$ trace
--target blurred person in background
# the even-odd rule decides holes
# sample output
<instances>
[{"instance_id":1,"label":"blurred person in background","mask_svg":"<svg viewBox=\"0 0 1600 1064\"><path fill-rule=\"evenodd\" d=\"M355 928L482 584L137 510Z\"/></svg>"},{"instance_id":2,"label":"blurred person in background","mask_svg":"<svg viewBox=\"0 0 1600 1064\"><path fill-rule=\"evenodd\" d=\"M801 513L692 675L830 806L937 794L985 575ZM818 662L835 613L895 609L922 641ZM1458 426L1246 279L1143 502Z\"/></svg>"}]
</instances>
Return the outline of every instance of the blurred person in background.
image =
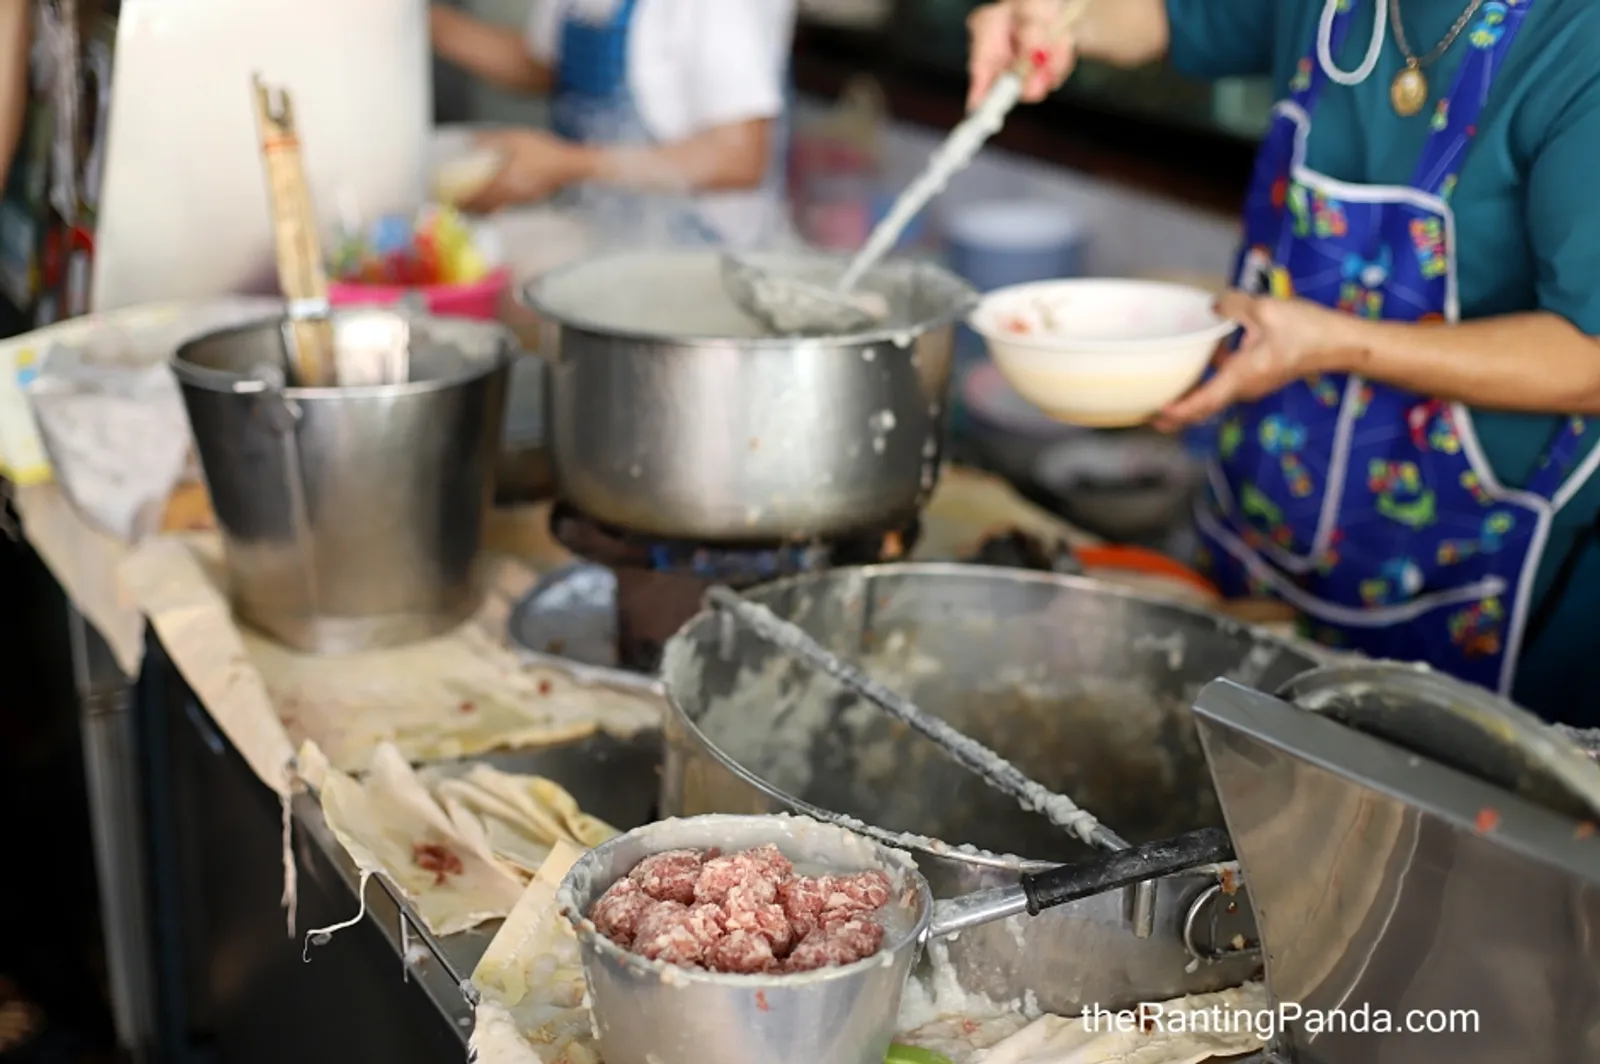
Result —
<instances>
[{"instance_id":1,"label":"blurred person in background","mask_svg":"<svg viewBox=\"0 0 1600 1064\"><path fill-rule=\"evenodd\" d=\"M1425 662L1569 725L1600 726L1600 669L1600 632L1589 613L1600 592L1600 299L1600 202L1591 185L1600 167L1600 5L1593 0L1092 0L1067 41L1049 39L1059 0L1008 0L972 14L971 91L976 101L1016 56L1031 55L1039 68L1024 97L1036 101L1065 80L1080 57L1131 68L1166 57L1179 72L1202 78L1271 76L1279 97L1244 204L1242 253L1220 313L1243 326L1204 381L1159 419L1170 430L1217 420L1217 447L1197 517L1209 571L1228 597L1274 596L1295 608L1313 638L1376 657Z\"/></svg>"},{"instance_id":2,"label":"blurred person in background","mask_svg":"<svg viewBox=\"0 0 1600 1064\"><path fill-rule=\"evenodd\" d=\"M29 58L31 38L30 0L0 0L0 190L6 185L26 123L29 100ZM28 324L25 308L18 308L8 299L0 296L0 337L8 337L27 330Z\"/></svg>"},{"instance_id":3,"label":"blurred person in background","mask_svg":"<svg viewBox=\"0 0 1600 1064\"><path fill-rule=\"evenodd\" d=\"M615 231L638 232L664 224L671 240L749 245L765 241L782 216L787 76L797 0L535 0L523 30L483 22L443 3L430 6L433 47L440 56L507 91L549 94L552 129L512 129L484 135L482 143L503 153L504 167L492 183L462 206L479 212L556 197L600 213Z\"/></svg>"}]
</instances>

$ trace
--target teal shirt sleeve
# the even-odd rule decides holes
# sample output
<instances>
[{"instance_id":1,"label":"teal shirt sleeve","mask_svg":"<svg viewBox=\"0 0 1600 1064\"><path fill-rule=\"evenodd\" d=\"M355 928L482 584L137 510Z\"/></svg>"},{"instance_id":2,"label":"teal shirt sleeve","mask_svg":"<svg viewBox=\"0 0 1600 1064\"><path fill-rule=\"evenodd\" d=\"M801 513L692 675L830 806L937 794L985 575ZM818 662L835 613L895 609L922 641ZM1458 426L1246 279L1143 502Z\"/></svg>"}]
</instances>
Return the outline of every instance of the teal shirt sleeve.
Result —
<instances>
[{"instance_id":1,"label":"teal shirt sleeve","mask_svg":"<svg viewBox=\"0 0 1600 1064\"><path fill-rule=\"evenodd\" d=\"M1233 77L1264 76L1273 73L1275 43L1279 11L1292 5L1292 0L1166 0L1170 31L1169 58L1174 68L1184 75L1205 80Z\"/></svg>"},{"instance_id":2,"label":"teal shirt sleeve","mask_svg":"<svg viewBox=\"0 0 1600 1064\"><path fill-rule=\"evenodd\" d=\"M1600 67L1591 66L1546 127L1542 144L1534 154L1527 178L1527 227L1536 268L1536 290L1539 308L1566 318L1587 335L1600 336L1600 198L1596 195L1595 180L1600 171ZM1600 59L1600 48L1595 48L1595 58Z\"/></svg>"}]
</instances>

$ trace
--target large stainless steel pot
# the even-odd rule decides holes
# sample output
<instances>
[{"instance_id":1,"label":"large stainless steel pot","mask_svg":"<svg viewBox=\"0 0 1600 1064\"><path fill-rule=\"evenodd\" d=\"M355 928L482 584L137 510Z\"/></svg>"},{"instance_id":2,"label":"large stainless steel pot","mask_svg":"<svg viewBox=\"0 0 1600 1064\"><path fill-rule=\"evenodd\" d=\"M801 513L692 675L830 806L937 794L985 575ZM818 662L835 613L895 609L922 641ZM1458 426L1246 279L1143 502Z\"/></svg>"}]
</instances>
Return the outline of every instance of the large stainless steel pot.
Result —
<instances>
[{"instance_id":1,"label":"large stainless steel pot","mask_svg":"<svg viewBox=\"0 0 1600 1064\"><path fill-rule=\"evenodd\" d=\"M1188 707L1201 686L1220 675L1268 691L1319 663L1302 649L1225 618L1087 580L1054 574L937 564L908 564L831 571L777 582L747 593L839 655L1006 757L1025 773L1077 801L1135 844L1223 822ZM876 839L911 849L938 898L1015 883L1022 873L1086 855L1080 844L945 759L934 746L722 615L706 611L679 631L665 649L662 672L670 703L663 774L662 815L795 811L823 819L844 816ZM1077 902L1021 926L1016 920L964 932L948 949L962 987L1005 1002L1031 994L1048 1011L1071 1014L1091 1004L1114 1008L1238 985L1257 969L1255 952L1227 952L1233 935L1254 936L1246 897L1227 894L1214 875L1173 876L1156 884L1153 920L1136 935L1130 898L1113 895Z\"/></svg>"},{"instance_id":2,"label":"large stainless steel pot","mask_svg":"<svg viewBox=\"0 0 1600 1064\"><path fill-rule=\"evenodd\" d=\"M540 351L550 362L547 403L551 468L560 496L592 517L641 533L717 542L839 534L888 527L914 517L936 483L955 324L976 298L965 283L931 264L897 263L879 269L866 283L892 302L891 324L873 332L822 339L768 337L736 308L722 286L717 252L687 250L617 253L556 270L525 288L525 300L544 320ZM800 271L827 269L829 258L800 259Z\"/></svg>"}]
</instances>

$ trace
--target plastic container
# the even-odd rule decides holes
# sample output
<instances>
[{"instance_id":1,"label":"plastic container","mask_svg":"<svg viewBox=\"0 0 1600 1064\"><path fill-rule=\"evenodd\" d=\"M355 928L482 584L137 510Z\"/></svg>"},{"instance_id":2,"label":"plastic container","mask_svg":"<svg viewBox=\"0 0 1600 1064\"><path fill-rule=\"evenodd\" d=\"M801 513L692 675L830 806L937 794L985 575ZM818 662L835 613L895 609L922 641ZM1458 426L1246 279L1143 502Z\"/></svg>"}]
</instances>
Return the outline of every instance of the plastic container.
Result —
<instances>
[{"instance_id":1,"label":"plastic container","mask_svg":"<svg viewBox=\"0 0 1600 1064\"><path fill-rule=\"evenodd\" d=\"M498 319L501 299L509 286L511 271L502 266L480 281L468 284L426 286L418 288L329 281L329 301L334 306L392 306L414 292L422 296L430 314L440 317L450 317L489 321Z\"/></svg>"},{"instance_id":2,"label":"plastic container","mask_svg":"<svg viewBox=\"0 0 1600 1064\"><path fill-rule=\"evenodd\" d=\"M1081 275L1088 235L1077 216L1069 209L1058 204L1037 200L980 202L951 209L943 223L948 267L982 292L1038 281L1075 277Z\"/></svg>"},{"instance_id":3,"label":"plastic container","mask_svg":"<svg viewBox=\"0 0 1600 1064\"><path fill-rule=\"evenodd\" d=\"M1212 310L1214 297L1204 289L1141 280L1079 279L1022 285L990 293L970 318L971 327L984 337L997 367L1022 397L1062 422L1095 427L1125 427L1141 424L1199 381L1218 343L1237 328Z\"/></svg>"}]
</instances>

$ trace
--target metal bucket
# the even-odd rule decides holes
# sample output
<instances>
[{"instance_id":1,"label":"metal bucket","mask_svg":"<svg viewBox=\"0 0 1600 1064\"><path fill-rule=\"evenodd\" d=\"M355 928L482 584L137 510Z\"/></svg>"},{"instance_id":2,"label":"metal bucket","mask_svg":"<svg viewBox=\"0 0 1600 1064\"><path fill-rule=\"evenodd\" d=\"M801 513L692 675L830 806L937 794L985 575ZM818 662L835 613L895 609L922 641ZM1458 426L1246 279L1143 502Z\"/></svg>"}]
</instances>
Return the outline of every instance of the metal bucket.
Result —
<instances>
[{"instance_id":1,"label":"metal bucket","mask_svg":"<svg viewBox=\"0 0 1600 1064\"><path fill-rule=\"evenodd\" d=\"M478 562L501 431L512 339L500 326L470 321L407 317L412 336L410 380L406 383L336 388L301 388L290 385L283 319L274 319L205 335L179 348L173 360L223 541L233 607L239 619L302 652L345 653L421 640L450 629L471 615L482 599ZM354 309L332 314L336 346L348 332L394 312Z\"/></svg>"},{"instance_id":2,"label":"metal bucket","mask_svg":"<svg viewBox=\"0 0 1600 1064\"><path fill-rule=\"evenodd\" d=\"M1146 597L1090 580L1053 574L942 564L907 564L840 570L779 581L745 593L837 654L986 745L1043 784L1070 796L1135 844L1224 823L1189 708L1200 687L1220 675L1268 691L1320 663L1296 646L1215 614ZM789 812L848 822L879 841L910 849L939 899L1017 883L1021 875L1089 855L1084 846L950 762L933 746L727 617L705 611L667 645L661 673L670 698L663 775L662 815ZM962 988L1004 1002L1030 995L1046 1010L1071 1015L1090 1005L1118 1008L1238 985L1258 970L1258 951L1229 946L1235 935L1254 941L1253 917L1243 893L1229 894L1213 875L1175 875L1156 884L1153 906L1134 912L1131 891L1078 901L1040 917L1025 938L1014 921L966 931L948 946Z\"/></svg>"},{"instance_id":3,"label":"metal bucket","mask_svg":"<svg viewBox=\"0 0 1600 1064\"><path fill-rule=\"evenodd\" d=\"M706 817L658 822L609 841L580 858L564 881L557 901L577 934L601 1056L610 1064L879 1064L891 1043L906 981L916 964L932 909L931 894L905 855L832 826L802 817ZM902 921L885 921L886 933L880 953L852 965L784 976L728 975L675 967L628 952L603 937L585 916L603 893L647 856L669 850L718 848L731 852L774 843L793 861L847 873L877 868L889 875Z\"/></svg>"}]
</instances>

